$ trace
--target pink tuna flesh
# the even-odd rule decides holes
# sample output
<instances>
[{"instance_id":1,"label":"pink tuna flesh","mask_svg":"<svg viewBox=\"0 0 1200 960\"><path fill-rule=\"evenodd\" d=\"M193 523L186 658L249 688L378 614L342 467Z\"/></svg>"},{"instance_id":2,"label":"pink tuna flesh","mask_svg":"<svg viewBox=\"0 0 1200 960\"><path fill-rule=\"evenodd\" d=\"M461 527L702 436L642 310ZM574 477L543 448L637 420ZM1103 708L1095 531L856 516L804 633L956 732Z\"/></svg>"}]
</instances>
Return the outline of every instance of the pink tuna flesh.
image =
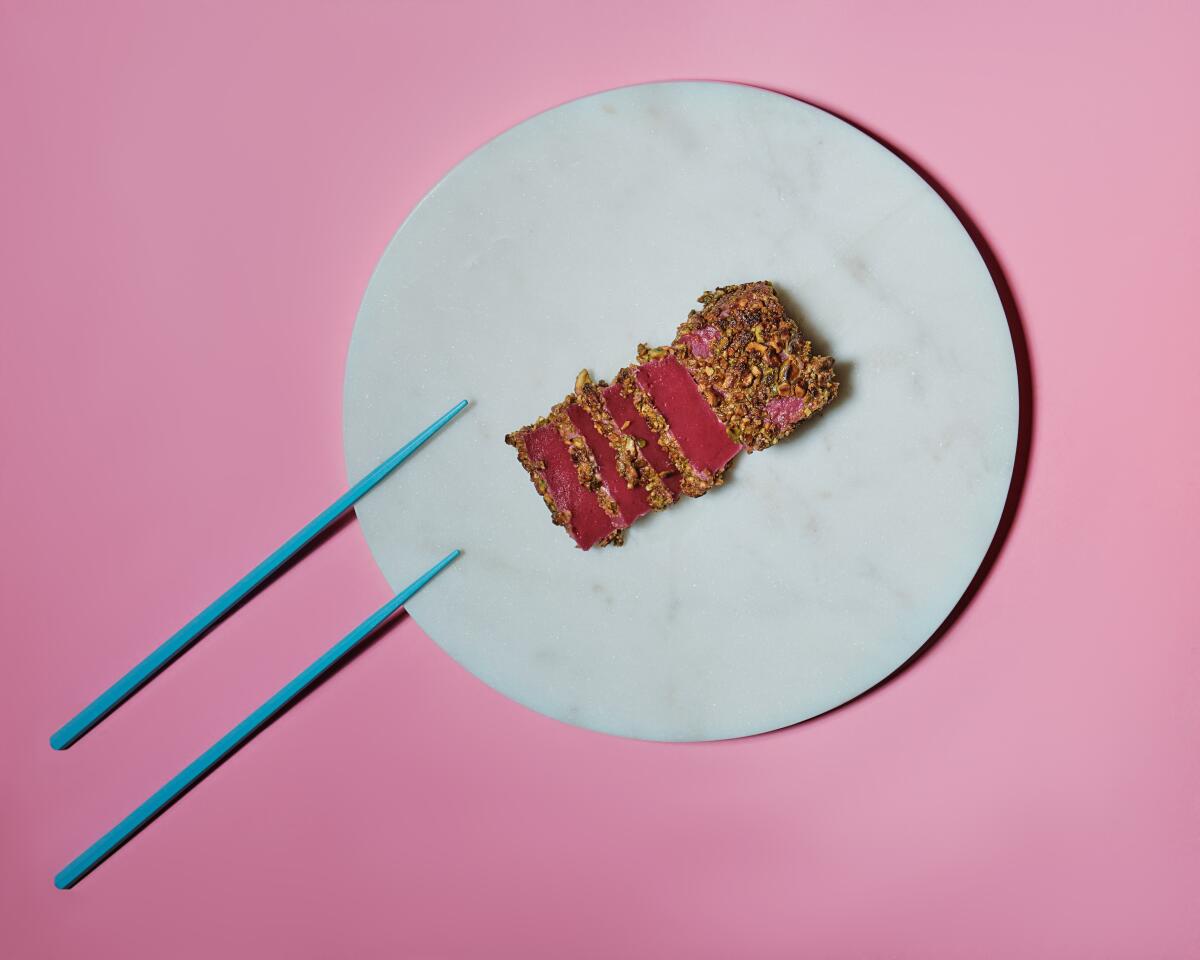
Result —
<instances>
[{"instance_id":1,"label":"pink tuna flesh","mask_svg":"<svg viewBox=\"0 0 1200 960\"><path fill-rule=\"evenodd\" d=\"M793 396L789 397L777 397L770 400L766 406L767 419L779 428L785 428L793 424L802 418L805 408L805 400L800 397Z\"/></svg>"},{"instance_id":2,"label":"pink tuna flesh","mask_svg":"<svg viewBox=\"0 0 1200 960\"><path fill-rule=\"evenodd\" d=\"M542 472L552 497L558 508L570 512L569 532L578 545L585 551L616 528L616 523L601 507L595 493L582 486L566 445L554 427L545 425L525 433L525 446L530 458L544 465Z\"/></svg>"},{"instance_id":3,"label":"pink tuna flesh","mask_svg":"<svg viewBox=\"0 0 1200 960\"><path fill-rule=\"evenodd\" d=\"M636 373L637 381L666 420L683 453L697 470L714 474L726 466L741 450L741 446L729 438L722 423L702 395L697 385L685 368L672 355L638 366Z\"/></svg>"},{"instance_id":4,"label":"pink tuna flesh","mask_svg":"<svg viewBox=\"0 0 1200 960\"><path fill-rule=\"evenodd\" d=\"M710 357L713 344L719 336L719 328L709 325L698 331L686 335L682 338L694 356L701 358Z\"/></svg>"}]
</instances>

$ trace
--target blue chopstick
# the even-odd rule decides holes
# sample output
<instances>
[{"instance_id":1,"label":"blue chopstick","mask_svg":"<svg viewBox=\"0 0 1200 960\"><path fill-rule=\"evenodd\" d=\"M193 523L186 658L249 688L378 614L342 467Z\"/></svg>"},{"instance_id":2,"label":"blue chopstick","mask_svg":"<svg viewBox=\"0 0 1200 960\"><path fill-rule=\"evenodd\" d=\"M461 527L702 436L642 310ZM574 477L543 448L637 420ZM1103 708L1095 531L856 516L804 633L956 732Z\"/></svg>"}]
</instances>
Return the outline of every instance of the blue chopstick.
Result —
<instances>
[{"instance_id":1,"label":"blue chopstick","mask_svg":"<svg viewBox=\"0 0 1200 960\"><path fill-rule=\"evenodd\" d=\"M273 573L461 412L469 403L464 399L360 480L253 569L93 701L51 736L50 745L60 750L70 746L152 678Z\"/></svg>"},{"instance_id":2,"label":"blue chopstick","mask_svg":"<svg viewBox=\"0 0 1200 960\"><path fill-rule=\"evenodd\" d=\"M400 607L461 553L455 549L374 613L186 767L56 875L54 882L59 889L70 888L129 839L189 788L263 728L268 722L318 680L381 625Z\"/></svg>"}]
</instances>

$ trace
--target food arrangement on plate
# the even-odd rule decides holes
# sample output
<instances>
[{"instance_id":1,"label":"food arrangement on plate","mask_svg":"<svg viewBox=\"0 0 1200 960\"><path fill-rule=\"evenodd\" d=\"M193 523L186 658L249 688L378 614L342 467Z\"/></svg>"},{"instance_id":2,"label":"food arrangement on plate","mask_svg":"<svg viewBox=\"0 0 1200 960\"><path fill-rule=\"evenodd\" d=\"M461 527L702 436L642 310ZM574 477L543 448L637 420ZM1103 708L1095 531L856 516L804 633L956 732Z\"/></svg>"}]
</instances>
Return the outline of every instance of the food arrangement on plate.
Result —
<instances>
[{"instance_id":1,"label":"food arrangement on plate","mask_svg":"<svg viewBox=\"0 0 1200 960\"><path fill-rule=\"evenodd\" d=\"M565 528L580 549L623 543L626 529L640 517L675 503L681 494L696 498L724 482L724 474L739 453L763 451L791 434L798 425L824 409L837 396L838 384L830 357L816 355L794 321L787 315L770 281L725 286L702 295L667 347L638 346L636 362L618 371L612 382L594 381L586 369L577 375L573 391L544 417L505 436L548 507L554 523Z\"/></svg>"},{"instance_id":2,"label":"food arrangement on plate","mask_svg":"<svg viewBox=\"0 0 1200 960\"><path fill-rule=\"evenodd\" d=\"M916 652L958 602L992 542L1012 473L1019 409L1016 370L1007 318L986 265L956 214L919 175L878 142L829 113L780 94L733 84L690 82L631 86L564 104L501 133L443 179L404 221L371 277L347 358L345 418L348 474L366 475L397 436L411 433L414 412L441 408L455 395L472 398L471 413L439 443L440 450L356 507L373 554L396 589L443 541L462 545L469 559L409 609L435 643L486 684L536 711L588 729L655 740L708 740L758 733L820 714L875 684Z\"/></svg>"}]
</instances>

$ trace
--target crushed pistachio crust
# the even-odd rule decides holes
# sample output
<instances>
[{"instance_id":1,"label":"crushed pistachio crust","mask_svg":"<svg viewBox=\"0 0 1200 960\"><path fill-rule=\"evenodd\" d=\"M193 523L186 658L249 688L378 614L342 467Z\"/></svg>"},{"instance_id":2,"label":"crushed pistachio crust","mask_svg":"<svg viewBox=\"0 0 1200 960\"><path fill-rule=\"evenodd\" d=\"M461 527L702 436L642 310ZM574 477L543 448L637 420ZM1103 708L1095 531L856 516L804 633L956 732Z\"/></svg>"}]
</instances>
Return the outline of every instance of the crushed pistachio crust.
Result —
<instances>
[{"instance_id":1,"label":"crushed pistachio crust","mask_svg":"<svg viewBox=\"0 0 1200 960\"><path fill-rule=\"evenodd\" d=\"M524 427L505 436L505 442L516 450L519 462L529 475L533 483L549 510L554 524L570 531L571 512L559 506L549 491L544 475L545 463L531 457L526 446L525 439L530 432L547 424L554 425L549 417L540 417L531 425ZM597 543L596 546L619 545L624 543L624 528L619 528L614 530ZM600 499L601 504L608 513L603 499ZM578 468L578 463L572 455L572 459Z\"/></svg>"},{"instance_id":2,"label":"crushed pistachio crust","mask_svg":"<svg viewBox=\"0 0 1200 960\"><path fill-rule=\"evenodd\" d=\"M672 356L686 369L732 439L749 452L768 449L837 397L838 385L831 358L818 355L786 312L769 280L717 288L697 298L702 309L691 311L669 346L638 345L637 363L619 371L613 382L646 421L681 481L681 492L695 498L724 483L724 469L714 475L695 467L685 456L668 423L636 380L637 365ZM542 418L505 436L550 511L553 523L570 531L571 513L555 502L544 476L545 464L530 457L525 440L531 431L550 424L564 441L582 486L595 494L603 510L620 525L620 508L602 479L596 458L566 413L571 403L579 403L614 452L618 473L630 488L642 487L654 511L667 507L675 500L665 482L672 472L658 473L642 453L639 439L626 435L609 413L602 392L610 387L604 380L594 381L586 369L577 376L574 391ZM594 545L623 544L625 527L619 526Z\"/></svg>"},{"instance_id":3,"label":"crushed pistachio crust","mask_svg":"<svg viewBox=\"0 0 1200 960\"><path fill-rule=\"evenodd\" d=\"M817 413L836 397L838 388L831 357L813 356L812 347L785 311L769 280L719 288L697 298L703 309L693 310L679 327L674 342L658 355L671 351L689 372L733 439L752 452L768 448L791 433L799 423ZM772 409L791 409L788 416L771 415ZM785 404L771 404L781 398L796 398ZM656 351L644 350L648 357Z\"/></svg>"},{"instance_id":4,"label":"crushed pistachio crust","mask_svg":"<svg viewBox=\"0 0 1200 960\"><path fill-rule=\"evenodd\" d=\"M618 472L629 488L641 487L645 490L651 509L662 510L673 502L673 497L660 476L641 452L640 441L623 433L610 415L603 399L602 391L610 385L606 381L594 382L588 370L581 370L576 379L574 399L590 416L597 430L610 445L615 455Z\"/></svg>"}]
</instances>

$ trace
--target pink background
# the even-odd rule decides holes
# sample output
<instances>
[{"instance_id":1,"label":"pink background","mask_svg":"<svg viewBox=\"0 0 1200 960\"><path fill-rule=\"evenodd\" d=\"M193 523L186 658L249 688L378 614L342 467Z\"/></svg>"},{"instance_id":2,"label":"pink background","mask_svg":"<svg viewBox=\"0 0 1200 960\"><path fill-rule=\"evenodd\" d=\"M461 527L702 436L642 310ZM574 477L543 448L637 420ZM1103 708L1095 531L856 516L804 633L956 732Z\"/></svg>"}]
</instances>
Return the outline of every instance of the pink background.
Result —
<instances>
[{"instance_id":1,"label":"pink background","mask_svg":"<svg viewBox=\"0 0 1200 960\"><path fill-rule=\"evenodd\" d=\"M0 953L7 957L457 957L1178 958L1200 956L1196 540L1200 530L1196 282L1200 181L1196 5L1174 4L909 4L487 3L29 3L0 2L0 411L4 457L0 477ZM410 621L399 625L69 893L54 890L52 874L388 595L357 527L350 523L66 754L48 749L49 732L345 486L340 431L343 362L359 298L376 259L404 215L441 174L484 140L546 106L618 84L683 76L742 80L797 94L851 118L913 157L966 209L1004 268L1026 332L1035 380L1035 431L1022 500L989 577L946 635L899 677L835 713L773 735L712 745L671 746L625 741L562 726L504 700L448 660Z\"/></svg>"}]
</instances>

